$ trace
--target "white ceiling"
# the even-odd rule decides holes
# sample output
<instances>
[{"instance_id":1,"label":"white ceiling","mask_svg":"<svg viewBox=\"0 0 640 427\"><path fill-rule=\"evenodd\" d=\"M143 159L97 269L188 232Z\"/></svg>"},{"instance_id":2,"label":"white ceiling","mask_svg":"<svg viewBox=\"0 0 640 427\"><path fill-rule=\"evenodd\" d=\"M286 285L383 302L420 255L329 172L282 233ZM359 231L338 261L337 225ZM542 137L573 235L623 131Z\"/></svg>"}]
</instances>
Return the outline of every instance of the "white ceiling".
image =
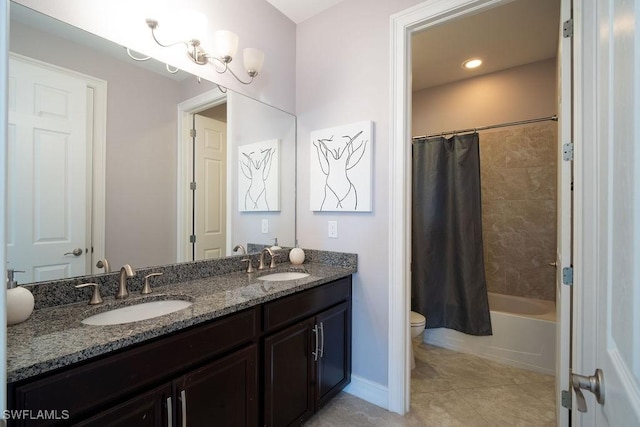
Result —
<instances>
[{"instance_id":1,"label":"white ceiling","mask_svg":"<svg viewBox=\"0 0 640 427\"><path fill-rule=\"evenodd\" d=\"M518 0L475 15L430 28L412 37L412 68L413 90L419 90L538 61L556 57L559 33L560 0ZM480 57L484 62L479 68L472 70L462 69L462 62L473 57Z\"/></svg>"},{"instance_id":2,"label":"white ceiling","mask_svg":"<svg viewBox=\"0 0 640 427\"><path fill-rule=\"evenodd\" d=\"M343 1L344 0L266 0L297 24Z\"/></svg>"},{"instance_id":3,"label":"white ceiling","mask_svg":"<svg viewBox=\"0 0 640 427\"><path fill-rule=\"evenodd\" d=\"M412 37L412 60L413 90L419 90L555 57L558 43L560 0L518 0L482 13L430 28ZM339 3L344 0L266 0L297 24ZM484 62L482 66L472 71L463 69L461 65L465 60L476 56L482 58Z\"/></svg>"}]
</instances>

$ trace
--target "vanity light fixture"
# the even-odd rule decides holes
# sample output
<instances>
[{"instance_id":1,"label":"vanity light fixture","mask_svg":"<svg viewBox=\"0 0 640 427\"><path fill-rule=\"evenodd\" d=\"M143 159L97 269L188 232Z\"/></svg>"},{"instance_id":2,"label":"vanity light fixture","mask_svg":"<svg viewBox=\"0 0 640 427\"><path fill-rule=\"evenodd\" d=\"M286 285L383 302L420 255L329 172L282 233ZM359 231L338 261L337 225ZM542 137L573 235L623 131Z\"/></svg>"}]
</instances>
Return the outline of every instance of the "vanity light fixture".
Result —
<instances>
[{"instance_id":1,"label":"vanity light fixture","mask_svg":"<svg viewBox=\"0 0 640 427\"><path fill-rule=\"evenodd\" d=\"M250 79L246 81L243 80L229 68L229 64L233 59L237 51L238 43L238 36L234 33L230 31L215 31L216 56L207 52L202 46L197 29L203 29L206 25L206 17L202 14L198 12L190 11L189 17L190 21L185 23L187 27L191 29L193 36L189 36L188 40L175 42L166 44L159 41L156 35L156 31L159 27L159 22L155 19L146 19L147 26L151 29L151 33L154 41L160 46L165 47L170 47L183 44L186 48L186 52L189 58L195 63L199 65L212 64L217 73L223 74L228 71L238 82L247 85L251 83L261 70L264 62L264 53L258 49L250 48L245 48L243 52L244 66L247 73ZM146 60L146 58L136 58L131 55L133 59L140 60Z\"/></svg>"},{"instance_id":2,"label":"vanity light fixture","mask_svg":"<svg viewBox=\"0 0 640 427\"><path fill-rule=\"evenodd\" d=\"M478 67L482 64L482 60L478 58L473 58L467 60L463 62L462 66L466 69L473 69Z\"/></svg>"}]
</instances>

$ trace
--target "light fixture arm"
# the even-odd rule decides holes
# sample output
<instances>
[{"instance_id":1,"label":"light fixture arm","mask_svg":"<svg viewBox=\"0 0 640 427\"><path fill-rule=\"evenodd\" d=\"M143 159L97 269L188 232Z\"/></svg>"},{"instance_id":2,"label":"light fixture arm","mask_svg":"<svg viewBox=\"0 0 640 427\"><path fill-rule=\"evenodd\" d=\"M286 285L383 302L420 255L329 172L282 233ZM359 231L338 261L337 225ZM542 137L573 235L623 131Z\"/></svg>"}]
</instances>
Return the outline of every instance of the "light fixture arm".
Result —
<instances>
[{"instance_id":1,"label":"light fixture arm","mask_svg":"<svg viewBox=\"0 0 640 427\"><path fill-rule=\"evenodd\" d=\"M132 54L131 50L127 46L126 50L129 57L134 60L137 61L141 62L146 61L151 59L151 57L149 56L142 57L138 57Z\"/></svg>"},{"instance_id":2,"label":"light fixture arm","mask_svg":"<svg viewBox=\"0 0 640 427\"><path fill-rule=\"evenodd\" d=\"M167 48L183 44L186 48L187 55L195 64L202 65L212 63L216 72L222 74L228 71L240 84L248 85L252 83L259 71L251 70L247 70L250 80L246 81L242 80L228 65L232 60L231 56L216 57L209 54L201 47L200 40L194 38L188 41L182 41L166 44L159 41L155 32L158 26L158 21L154 19L149 18L145 21L151 32L152 38L159 46ZM142 58L133 56L127 47L127 52L131 58L137 61L145 61L151 58L147 57ZM167 71L173 74L179 69L172 70L167 63Z\"/></svg>"},{"instance_id":3,"label":"light fixture arm","mask_svg":"<svg viewBox=\"0 0 640 427\"><path fill-rule=\"evenodd\" d=\"M149 28L151 29L152 37L154 40L159 46L167 48L182 44L186 45L188 48L188 43L183 41L179 41L174 43L166 44L161 43L157 38L155 32L155 31L158 26L158 21L154 19L146 19L146 22Z\"/></svg>"},{"instance_id":4,"label":"light fixture arm","mask_svg":"<svg viewBox=\"0 0 640 427\"><path fill-rule=\"evenodd\" d=\"M214 68L217 73L222 74L228 71L228 72L232 74L235 79L239 82L245 85L248 85L252 83L254 78L257 73L253 74L249 74L251 78L249 81L244 81L237 75L233 71L228 65L231 60L227 61L207 54L206 57L209 61L213 60ZM223 67L222 72L218 68L218 63Z\"/></svg>"}]
</instances>

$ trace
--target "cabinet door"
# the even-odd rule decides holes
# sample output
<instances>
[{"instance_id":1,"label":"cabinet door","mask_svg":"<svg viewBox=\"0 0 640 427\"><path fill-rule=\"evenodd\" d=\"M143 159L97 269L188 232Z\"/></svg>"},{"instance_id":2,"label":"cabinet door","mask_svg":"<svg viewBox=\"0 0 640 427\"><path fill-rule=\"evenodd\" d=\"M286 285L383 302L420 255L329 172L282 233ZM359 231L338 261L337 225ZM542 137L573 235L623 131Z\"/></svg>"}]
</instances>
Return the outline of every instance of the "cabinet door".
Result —
<instances>
[{"instance_id":1,"label":"cabinet door","mask_svg":"<svg viewBox=\"0 0 640 427\"><path fill-rule=\"evenodd\" d=\"M319 327L320 333L320 349L318 361L316 388L317 409L321 407L332 397L336 394L350 382L351 368L351 322L350 307L348 301L323 312L316 317L316 323Z\"/></svg>"},{"instance_id":2,"label":"cabinet door","mask_svg":"<svg viewBox=\"0 0 640 427\"><path fill-rule=\"evenodd\" d=\"M293 325L277 333L265 338L264 343L265 370L264 379L264 425L271 427L287 426L294 424L300 424L314 413L314 400L312 382L315 372L312 352L315 348L315 337L312 330L314 325L313 319L309 319Z\"/></svg>"},{"instance_id":3,"label":"cabinet door","mask_svg":"<svg viewBox=\"0 0 640 427\"><path fill-rule=\"evenodd\" d=\"M123 403L100 413L88 419L73 425L79 427L160 427L169 425L167 419L172 418L171 386L168 384L142 394Z\"/></svg>"},{"instance_id":4,"label":"cabinet door","mask_svg":"<svg viewBox=\"0 0 640 427\"><path fill-rule=\"evenodd\" d=\"M258 417L257 383L257 346L253 344L243 349L235 352L225 357L193 371L174 381L178 421L177 425L193 427L198 426L256 426Z\"/></svg>"}]
</instances>

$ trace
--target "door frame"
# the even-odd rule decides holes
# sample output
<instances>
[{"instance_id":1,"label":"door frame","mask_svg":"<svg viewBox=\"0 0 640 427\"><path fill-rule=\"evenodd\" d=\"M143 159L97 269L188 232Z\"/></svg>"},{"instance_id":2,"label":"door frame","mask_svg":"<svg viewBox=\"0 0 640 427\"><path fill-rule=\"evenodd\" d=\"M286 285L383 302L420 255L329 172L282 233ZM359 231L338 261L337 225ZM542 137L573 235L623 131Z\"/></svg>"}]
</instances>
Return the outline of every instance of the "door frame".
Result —
<instances>
[{"instance_id":1,"label":"door frame","mask_svg":"<svg viewBox=\"0 0 640 427\"><path fill-rule=\"evenodd\" d=\"M107 122L107 91L108 85L107 81L70 69L62 67L26 56L9 51L7 59L11 58L28 63L76 78L83 81L91 95L88 99L92 100L90 108L86 114L91 114L93 119L87 127L87 138L92 141L87 147L87 163L90 164L91 171L87 173L87 179L91 180L92 185L88 187L87 195L91 200L91 205L87 204L87 231L90 235L90 240L86 242L87 247L91 246L91 253L88 258L87 275L98 274L102 272L95 265L93 261L105 258L106 224L106 144Z\"/></svg>"},{"instance_id":2,"label":"door frame","mask_svg":"<svg viewBox=\"0 0 640 427\"><path fill-rule=\"evenodd\" d=\"M191 115L227 102L227 95L216 88L184 101L177 105L177 132L176 139L177 161L177 222L176 226L177 236L177 262L191 261L188 258L190 251L189 237L191 233L191 216L186 214L187 210L191 208L191 191L189 187L191 180L191 143L188 131L192 125L190 119ZM226 228L227 236L231 236L232 220L229 214L230 204L228 190L227 195L227 215ZM226 180L230 183L230 168L227 168ZM184 142L188 136L189 143ZM226 252L229 253L229 247Z\"/></svg>"},{"instance_id":3,"label":"door frame","mask_svg":"<svg viewBox=\"0 0 640 427\"><path fill-rule=\"evenodd\" d=\"M389 308L388 359L388 409L403 415L410 410L410 336L409 325L411 277L410 263L411 243L411 152L409 143L411 139L411 90L410 86L411 34L457 18L509 3L515 0L430 0L391 16L390 72L391 88L390 136L389 176L391 202L389 210ZM574 113L574 127L578 127L581 123L579 116ZM574 27L579 27L580 16L574 18ZM580 264L580 254L573 260ZM577 156L574 165L581 160Z\"/></svg>"}]
</instances>

